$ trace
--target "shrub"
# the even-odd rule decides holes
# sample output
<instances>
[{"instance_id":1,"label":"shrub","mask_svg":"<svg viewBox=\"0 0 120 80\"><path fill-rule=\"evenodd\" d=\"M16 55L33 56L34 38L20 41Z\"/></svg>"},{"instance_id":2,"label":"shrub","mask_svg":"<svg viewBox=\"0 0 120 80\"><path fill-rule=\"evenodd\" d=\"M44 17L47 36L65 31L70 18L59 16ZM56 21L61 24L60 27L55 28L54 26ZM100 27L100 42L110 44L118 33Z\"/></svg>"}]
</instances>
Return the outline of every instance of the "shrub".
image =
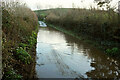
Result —
<instances>
[{"instance_id":1,"label":"shrub","mask_svg":"<svg viewBox=\"0 0 120 80\"><path fill-rule=\"evenodd\" d=\"M3 47L2 51L2 55L3 71L3 76L5 75L6 71L7 71L9 66L12 68L14 67L14 68L19 70L19 71L23 69L20 67L15 68L14 66L26 64L29 64L31 60L31 57L28 53L28 51L29 51L30 54L33 50L34 49L30 49L28 50L29 47L28 40L28 39L31 35L33 30L34 32L38 26L38 20L36 14L23 3L17 2L15 1L17 0L3 0L2 3L2 9L1 9L3 14L2 15L2 49ZM23 74L27 71L24 71L24 73L18 72L19 73ZM18 61L19 60L22 62L18 63ZM16 58L14 57L15 55L16 57ZM23 64L20 63L23 62ZM28 73L27 76L29 75ZM15 53L16 51L16 55ZM18 47L20 48L17 48Z\"/></svg>"}]
</instances>

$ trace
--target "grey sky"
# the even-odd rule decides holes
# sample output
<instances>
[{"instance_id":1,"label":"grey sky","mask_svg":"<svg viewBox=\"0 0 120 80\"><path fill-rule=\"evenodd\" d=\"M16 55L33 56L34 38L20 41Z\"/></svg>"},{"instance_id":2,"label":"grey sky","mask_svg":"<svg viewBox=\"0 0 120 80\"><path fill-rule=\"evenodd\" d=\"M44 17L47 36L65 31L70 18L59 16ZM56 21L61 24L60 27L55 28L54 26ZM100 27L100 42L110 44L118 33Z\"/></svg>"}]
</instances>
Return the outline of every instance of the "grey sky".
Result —
<instances>
[{"instance_id":1,"label":"grey sky","mask_svg":"<svg viewBox=\"0 0 120 80\"><path fill-rule=\"evenodd\" d=\"M29 7L33 10L40 9L57 8L56 7L71 8L73 7L73 3L74 5L74 7L86 8L89 8L91 6L95 7L96 5L95 3L94 5L94 0L20 0L21 2L25 2L28 6ZM113 0L111 4L112 5L114 6L118 1L120 1L120 0L114 0Z\"/></svg>"}]
</instances>

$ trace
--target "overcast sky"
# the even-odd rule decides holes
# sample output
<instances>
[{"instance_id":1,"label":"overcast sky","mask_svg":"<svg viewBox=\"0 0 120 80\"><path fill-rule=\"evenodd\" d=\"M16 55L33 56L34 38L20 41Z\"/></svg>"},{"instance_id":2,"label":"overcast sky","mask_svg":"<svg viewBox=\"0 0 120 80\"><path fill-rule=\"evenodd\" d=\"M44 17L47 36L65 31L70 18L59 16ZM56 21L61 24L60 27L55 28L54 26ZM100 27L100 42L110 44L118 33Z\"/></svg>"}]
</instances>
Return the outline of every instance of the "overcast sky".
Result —
<instances>
[{"instance_id":1,"label":"overcast sky","mask_svg":"<svg viewBox=\"0 0 120 80\"><path fill-rule=\"evenodd\" d=\"M70 8L74 7L72 6L76 7L85 8L89 8L90 6L94 6L94 8L96 4L94 4L94 0L19 0L22 2L26 3L28 7L29 7L33 10L40 9L56 8L57 7ZM120 0L114 0L113 1L112 5L114 5L119 1L120 1Z\"/></svg>"}]
</instances>

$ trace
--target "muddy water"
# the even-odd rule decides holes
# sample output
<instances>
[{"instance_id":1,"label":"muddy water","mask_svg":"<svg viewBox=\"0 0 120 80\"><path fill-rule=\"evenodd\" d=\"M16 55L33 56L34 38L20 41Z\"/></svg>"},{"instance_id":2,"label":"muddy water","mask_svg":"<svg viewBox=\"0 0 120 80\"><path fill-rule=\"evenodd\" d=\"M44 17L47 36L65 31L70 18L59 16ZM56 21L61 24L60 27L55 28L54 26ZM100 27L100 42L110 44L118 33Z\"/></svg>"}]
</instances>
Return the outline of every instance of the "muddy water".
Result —
<instances>
[{"instance_id":1,"label":"muddy water","mask_svg":"<svg viewBox=\"0 0 120 80\"><path fill-rule=\"evenodd\" d=\"M104 53L97 49L73 37L56 30L51 28L40 28L38 34L37 42L37 46L36 51L37 51L36 66L36 77L41 78L77 78L75 77L82 78L91 78L89 77L96 78L96 77L103 78L112 78L119 77L120 79L120 63L117 61L105 55Z\"/></svg>"}]
</instances>

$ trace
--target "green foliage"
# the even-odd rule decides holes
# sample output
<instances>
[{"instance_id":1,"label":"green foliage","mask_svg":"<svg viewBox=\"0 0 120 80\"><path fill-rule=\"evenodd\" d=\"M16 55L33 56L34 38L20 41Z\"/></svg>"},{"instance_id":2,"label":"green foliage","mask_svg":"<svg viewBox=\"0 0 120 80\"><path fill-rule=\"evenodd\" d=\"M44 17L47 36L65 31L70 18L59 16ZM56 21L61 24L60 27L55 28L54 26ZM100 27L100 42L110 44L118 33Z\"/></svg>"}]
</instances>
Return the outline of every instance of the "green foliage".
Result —
<instances>
[{"instance_id":1,"label":"green foliage","mask_svg":"<svg viewBox=\"0 0 120 80\"><path fill-rule=\"evenodd\" d=\"M9 69L6 73L5 71L5 80L22 80L22 76L16 73L16 70L15 72L12 68L10 71Z\"/></svg>"},{"instance_id":2,"label":"green foliage","mask_svg":"<svg viewBox=\"0 0 120 80\"><path fill-rule=\"evenodd\" d=\"M29 45L24 43L21 43L20 42L19 47L23 47L21 48L26 49L26 47L30 46Z\"/></svg>"},{"instance_id":3,"label":"green foliage","mask_svg":"<svg viewBox=\"0 0 120 80\"><path fill-rule=\"evenodd\" d=\"M37 33L33 31L32 32L32 38L33 36L36 40L37 36Z\"/></svg>"},{"instance_id":4,"label":"green foliage","mask_svg":"<svg viewBox=\"0 0 120 80\"><path fill-rule=\"evenodd\" d=\"M107 49L106 52L108 54L112 56L120 56L119 52L120 54L120 50L117 48L115 47L111 49Z\"/></svg>"},{"instance_id":5,"label":"green foliage","mask_svg":"<svg viewBox=\"0 0 120 80\"><path fill-rule=\"evenodd\" d=\"M28 43L31 48L35 43L36 45L37 39L37 35L33 30L32 34L28 40Z\"/></svg>"},{"instance_id":6,"label":"green foliage","mask_svg":"<svg viewBox=\"0 0 120 80\"><path fill-rule=\"evenodd\" d=\"M32 59L28 52L27 53L26 48L28 49L32 49L30 48L34 47L35 43L36 45L37 40L37 36L36 32L33 31L31 36L29 37L28 42L27 44L23 43L21 43L19 44L19 48L16 49L16 55L18 58L19 59L26 64L30 64L30 63Z\"/></svg>"},{"instance_id":7,"label":"green foliage","mask_svg":"<svg viewBox=\"0 0 120 80\"><path fill-rule=\"evenodd\" d=\"M18 58L19 59L24 63L26 64L30 64L30 63L32 59L30 55L29 55L27 51L26 51L21 47L20 47L16 49L16 55Z\"/></svg>"},{"instance_id":8,"label":"green foliage","mask_svg":"<svg viewBox=\"0 0 120 80\"><path fill-rule=\"evenodd\" d=\"M36 44L37 40L37 36L36 32L32 31L32 35L28 38L28 43L20 43L19 46L20 47L24 48L22 49L30 48L35 45L33 44Z\"/></svg>"},{"instance_id":9,"label":"green foliage","mask_svg":"<svg viewBox=\"0 0 120 80\"><path fill-rule=\"evenodd\" d=\"M36 32L33 31L31 36L29 37L28 42L27 44L23 43L21 43L19 44L19 48L16 49L16 55L20 61L21 60L23 63L27 64L31 64L30 63L32 59L28 52L27 53L26 48L30 49L30 48L34 47L35 43L36 45L37 40L37 36Z\"/></svg>"}]
</instances>

